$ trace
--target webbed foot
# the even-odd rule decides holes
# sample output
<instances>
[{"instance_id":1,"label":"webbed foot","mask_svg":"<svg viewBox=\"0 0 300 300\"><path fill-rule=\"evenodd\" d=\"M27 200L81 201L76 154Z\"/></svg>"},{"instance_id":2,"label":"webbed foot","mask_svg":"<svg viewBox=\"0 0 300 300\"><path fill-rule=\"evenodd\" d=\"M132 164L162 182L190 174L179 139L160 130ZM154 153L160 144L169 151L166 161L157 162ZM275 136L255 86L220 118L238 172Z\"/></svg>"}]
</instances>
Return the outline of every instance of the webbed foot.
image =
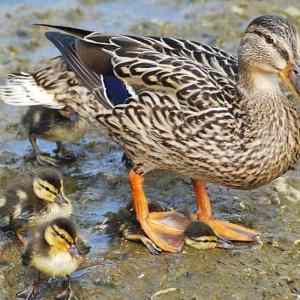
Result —
<instances>
[{"instance_id":1,"label":"webbed foot","mask_svg":"<svg viewBox=\"0 0 300 300\"><path fill-rule=\"evenodd\" d=\"M173 252L180 252L184 243L184 231L190 223L192 221L184 215L174 211L166 212L149 212L148 202L143 191L143 176L139 175L135 171L131 170L129 174L129 179L132 192L133 203L137 219L148 238L157 246L164 251Z\"/></svg>"},{"instance_id":2,"label":"webbed foot","mask_svg":"<svg viewBox=\"0 0 300 300\"><path fill-rule=\"evenodd\" d=\"M206 224L212 229L215 235L222 239L226 240L246 242L259 242L259 233L255 231L244 226L235 224L225 221L216 219L213 215L209 197L208 196L206 191L204 182L197 180L193 180L193 184L195 193L196 194L197 210L196 214L194 215L194 219Z\"/></svg>"}]
</instances>

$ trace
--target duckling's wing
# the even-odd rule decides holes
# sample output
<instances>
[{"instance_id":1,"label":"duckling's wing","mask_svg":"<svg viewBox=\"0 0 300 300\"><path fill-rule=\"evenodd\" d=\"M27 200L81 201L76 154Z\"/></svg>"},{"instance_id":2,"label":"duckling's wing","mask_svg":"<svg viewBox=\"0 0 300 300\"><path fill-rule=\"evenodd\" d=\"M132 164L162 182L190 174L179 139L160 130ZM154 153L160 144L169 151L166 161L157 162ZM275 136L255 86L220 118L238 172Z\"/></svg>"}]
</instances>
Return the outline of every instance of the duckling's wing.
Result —
<instances>
[{"instance_id":1,"label":"duckling's wing","mask_svg":"<svg viewBox=\"0 0 300 300\"><path fill-rule=\"evenodd\" d=\"M18 205L17 205L14 210L12 217L12 221L13 225L15 228L20 228L25 227L29 224L28 223L32 222L39 216L37 216L29 209L24 209L23 207L22 211Z\"/></svg>"},{"instance_id":2,"label":"duckling's wing","mask_svg":"<svg viewBox=\"0 0 300 300\"><path fill-rule=\"evenodd\" d=\"M22 259L22 263L24 266L28 266L30 265L32 260L33 250L32 243L29 243L29 244L26 248L24 252L22 253L21 258Z\"/></svg>"}]
</instances>

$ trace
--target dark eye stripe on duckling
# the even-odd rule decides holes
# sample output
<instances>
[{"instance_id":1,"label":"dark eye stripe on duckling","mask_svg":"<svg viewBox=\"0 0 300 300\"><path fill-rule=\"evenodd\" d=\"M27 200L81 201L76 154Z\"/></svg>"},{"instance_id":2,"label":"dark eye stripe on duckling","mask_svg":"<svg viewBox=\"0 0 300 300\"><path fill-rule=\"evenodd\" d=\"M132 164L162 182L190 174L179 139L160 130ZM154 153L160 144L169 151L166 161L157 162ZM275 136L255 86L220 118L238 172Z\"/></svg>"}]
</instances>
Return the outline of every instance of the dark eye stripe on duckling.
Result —
<instances>
[{"instance_id":1,"label":"dark eye stripe on duckling","mask_svg":"<svg viewBox=\"0 0 300 300\"><path fill-rule=\"evenodd\" d=\"M251 32L251 33L255 34L265 39L266 43L271 44L278 52L284 60L288 62L289 60L289 55L286 49L280 48L273 38L269 35L257 30L255 30Z\"/></svg>"},{"instance_id":2,"label":"dark eye stripe on duckling","mask_svg":"<svg viewBox=\"0 0 300 300\"><path fill-rule=\"evenodd\" d=\"M54 186L46 181L40 179L39 181L38 179L38 182L41 188L42 188L54 195L57 195L58 191Z\"/></svg>"},{"instance_id":3,"label":"dark eye stripe on duckling","mask_svg":"<svg viewBox=\"0 0 300 300\"><path fill-rule=\"evenodd\" d=\"M74 244L74 242L72 238L63 230L59 229L60 228L55 225L50 227L52 228L52 230L60 237L70 245L70 246Z\"/></svg>"}]
</instances>

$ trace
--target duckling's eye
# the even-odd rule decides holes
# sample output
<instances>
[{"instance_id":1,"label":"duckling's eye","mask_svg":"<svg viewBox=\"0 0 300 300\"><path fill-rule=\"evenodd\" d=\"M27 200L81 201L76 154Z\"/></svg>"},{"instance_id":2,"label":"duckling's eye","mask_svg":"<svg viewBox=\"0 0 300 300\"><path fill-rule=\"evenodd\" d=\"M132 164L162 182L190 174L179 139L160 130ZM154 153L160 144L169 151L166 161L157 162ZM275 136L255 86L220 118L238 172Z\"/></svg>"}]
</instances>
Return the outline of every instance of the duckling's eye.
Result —
<instances>
[{"instance_id":1,"label":"duckling's eye","mask_svg":"<svg viewBox=\"0 0 300 300\"><path fill-rule=\"evenodd\" d=\"M55 195L56 194L58 193L52 189L51 190L48 186L42 185L41 186L42 188L51 193Z\"/></svg>"},{"instance_id":2,"label":"duckling's eye","mask_svg":"<svg viewBox=\"0 0 300 300\"><path fill-rule=\"evenodd\" d=\"M51 184L46 181L42 180L38 180L38 183L41 188L55 195L58 194L58 190Z\"/></svg>"},{"instance_id":3,"label":"duckling's eye","mask_svg":"<svg viewBox=\"0 0 300 300\"><path fill-rule=\"evenodd\" d=\"M74 244L74 241L73 240L67 232L59 228L58 226L54 225L53 228L53 230L57 235L58 236L64 240L67 244L72 245Z\"/></svg>"}]
</instances>

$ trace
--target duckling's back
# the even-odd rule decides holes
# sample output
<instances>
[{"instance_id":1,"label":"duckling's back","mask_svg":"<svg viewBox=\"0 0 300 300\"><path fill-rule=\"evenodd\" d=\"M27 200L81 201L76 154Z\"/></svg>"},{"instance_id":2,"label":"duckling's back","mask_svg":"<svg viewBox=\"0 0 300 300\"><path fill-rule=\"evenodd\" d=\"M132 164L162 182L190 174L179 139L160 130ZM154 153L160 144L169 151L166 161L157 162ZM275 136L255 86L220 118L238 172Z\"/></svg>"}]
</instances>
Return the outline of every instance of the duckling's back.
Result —
<instances>
[{"instance_id":1,"label":"duckling's back","mask_svg":"<svg viewBox=\"0 0 300 300\"><path fill-rule=\"evenodd\" d=\"M86 131L87 127L86 121L78 119L73 121L72 119L68 118L59 110L49 108L41 106L36 106L34 107L30 107L23 117L21 122L22 126L19 130L19 134L22 136L27 136L33 134L41 137L55 142L60 141L62 142L67 141L73 142L79 140L83 135Z\"/></svg>"},{"instance_id":2,"label":"duckling's back","mask_svg":"<svg viewBox=\"0 0 300 300\"><path fill-rule=\"evenodd\" d=\"M34 210L41 206L37 198L34 194L32 184L33 179L31 175L17 177L7 188L4 194L0 199L0 217L3 221L7 217L13 226L19 227L27 223L29 218L31 217Z\"/></svg>"}]
</instances>

